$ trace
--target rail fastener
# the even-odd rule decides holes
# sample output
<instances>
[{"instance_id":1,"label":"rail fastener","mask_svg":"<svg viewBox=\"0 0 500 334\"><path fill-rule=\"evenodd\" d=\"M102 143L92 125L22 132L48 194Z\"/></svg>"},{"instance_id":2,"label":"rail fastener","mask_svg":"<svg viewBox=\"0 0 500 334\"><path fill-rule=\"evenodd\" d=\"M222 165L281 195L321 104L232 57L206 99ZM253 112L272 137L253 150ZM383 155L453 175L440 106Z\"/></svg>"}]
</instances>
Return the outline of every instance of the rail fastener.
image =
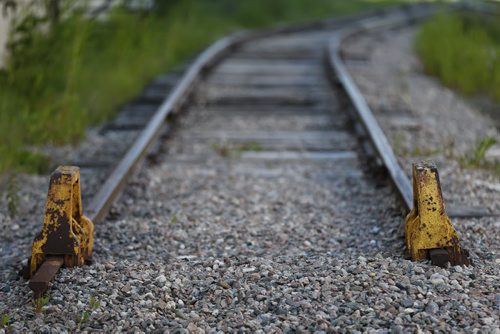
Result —
<instances>
[{"instance_id":1,"label":"rail fastener","mask_svg":"<svg viewBox=\"0 0 500 334\"><path fill-rule=\"evenodd\" d=\"M70 166L60 166L51 174L42 230L35 238L33 242L31 256L24 271L24 276L30 279L29 286L34 292L35 298L41 297L48 288L51 281L61 266L70 267L81 266L90 260L92 254L94 225L91 220L83 215L80 185L80 171L78 167Z\"/></svg>"},{"instance_id":2,"label":"rail fastener","mask_svg":"<svg viewBox=\"0 0 500 334\"><path fill-rule=\"evenodd\" d=\"M445 210L437 167L434 163L427 161L417 163L413 164L413 195L414 207L407 216L405 220L405 230L406 244L412 260L419 261L430 259L434 265L445 266L448 262L452 265L470 265L471 262L468 256L468 252L460 247L458 235L453 226Z\"/></svg>"}]
</instances>

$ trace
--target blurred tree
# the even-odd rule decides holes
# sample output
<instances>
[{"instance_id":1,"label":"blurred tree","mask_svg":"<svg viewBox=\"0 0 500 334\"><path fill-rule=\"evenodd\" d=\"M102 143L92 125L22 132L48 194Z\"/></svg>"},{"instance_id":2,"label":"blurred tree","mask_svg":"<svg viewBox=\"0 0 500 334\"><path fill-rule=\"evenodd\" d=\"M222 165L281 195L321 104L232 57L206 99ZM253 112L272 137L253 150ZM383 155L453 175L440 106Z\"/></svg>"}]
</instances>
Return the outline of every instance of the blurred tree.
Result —
<instances>
[{"instance_id":1,"label":"blurred tree","mask_svg":"<svg viewBox=\"0 0 500 334\"><path fill-rule=\"evenodd\" d=\"M49 19L52 24L53 25L54 25L59 21L60 13L60 0L47 0L45 4L46 12Z\"/></svg>"},{"instance_id":2,"label":"blurred tree","mask_svg":"<svg viewBox=\"0 0 500 334\"><path fill-rule=\"evenodd\" d=\"M0 0L0 4L2 8L2 13L5 18L9 13L9 10L11 13L15 11L17 7L15 0Z\"/></svg>"},{"instance_id":3,"label":"blurred tree","mask_svg":"<svg viewBox=\"0 0 500 334\"><path fill-rule=\"evenodd\" d=\"M180 0L162 0L160 1L154 1L154 5L155 11L158 15L164 15L170 12L171 9L179 3L182 1ZM187 0L190 1L192 0Z\"/></svg>"}]
</instances>

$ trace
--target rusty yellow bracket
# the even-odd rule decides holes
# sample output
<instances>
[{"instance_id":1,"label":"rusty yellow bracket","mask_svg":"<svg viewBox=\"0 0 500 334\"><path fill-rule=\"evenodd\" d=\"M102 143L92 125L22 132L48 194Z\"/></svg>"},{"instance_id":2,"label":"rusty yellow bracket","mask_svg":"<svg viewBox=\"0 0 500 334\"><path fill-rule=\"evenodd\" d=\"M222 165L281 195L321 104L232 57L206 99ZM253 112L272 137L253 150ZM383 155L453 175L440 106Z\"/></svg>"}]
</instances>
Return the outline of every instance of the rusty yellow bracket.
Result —
<instances>
[{"instance_id":1,"label":"rusty yellow bracket","mask_svg":"<svg viewBox=\"0 0 500 334\"><path fill-rule=\"evenodd\" d=\"M33 241L31 258L28 262L27 273L28 278L33 276L40 267L44 261L57 257L61 259L61 264L67 267L80 266L91 256L93 245L93 223L83 215L80 186L80 171L78 167L68 166L60 166L51 176L42 230Z\"/></svg>"},{"instance_id":2,"label":"rusty yellow bracket","mask_svg":"<svg viewBox=\"0 0 500 334\"><path fill-rule=\"evenodd\" d=\"M458 235L446 213L441 190L439 177L437 168L432 162L424 161L413 165L413 185L414 207L406 217L405 226L406 245L411 257L415 261L419 261L429 259L434 260L432 256L440 257L439 264L444 265L449 262L453 265L468 265L470 262L465 251L460 248Z\"/></svg>"}]
</instances>

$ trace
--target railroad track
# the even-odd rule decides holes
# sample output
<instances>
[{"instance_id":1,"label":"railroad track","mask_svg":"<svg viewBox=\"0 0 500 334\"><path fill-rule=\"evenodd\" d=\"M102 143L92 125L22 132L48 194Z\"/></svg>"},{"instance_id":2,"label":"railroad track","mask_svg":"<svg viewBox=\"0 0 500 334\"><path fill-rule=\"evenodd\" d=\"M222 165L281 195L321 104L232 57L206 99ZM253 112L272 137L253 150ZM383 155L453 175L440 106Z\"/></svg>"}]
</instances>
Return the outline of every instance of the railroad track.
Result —
<instances>
[{"instance_id":1,"label":"railroad track","mask_svg":"<svg viewBox=\"0 0 500 334\"><path fill-rule=\"evenodd\" d=\"M276 200L283 198L307 207L311 200L322 202L320 194L329 199L332 211L348 216L345 206L362 201L354 211L371 210L382 202L394 212L393 200L387 189L379 190L382 179L367 175L367 162L380 161L402 200L403 211L410 210L413 200L410 180L402 170L369 108L344 67L338 46L345 37L365 29L373 29L388 25L407 24L431 14L434 7L418 5L296 27L286 27L263 32L232 35L220 40L204 51L184 69L155 81L136 102L101 130L127 140L130 146L117 165L114 160L82 164L89 169L105 170L115 166L95 193L84 193L85 214L96 224L102 222L135 169L148 153L161 163L163 171L181 175L187 168L193 177L204 179L223 173L230 178L242 178L251 193L253 184L268 184L270 197L262 195L261 200ZM44 262L29 283L37 296L42 295L65 260L57 255ZM281 189L283 182L296 182L304 185L304 191L294 188L298 193L295 197ZM278 223L276 229L282 228L289 233L307 233L307 229L296 227L291 229ZM452 215L478 215L475 211L451 210ZM356 243L356 231L340 231L353 234L347 243L352 248ZM337 186L351 191L327 193ZM255 245L249 245L246 250L255 255ZM182 115L177 122L170 121L175 115ZM273 254L278 255L284 249L276 248ZM231 255L231 251L218 250L223 254ZM105 179L101 171L98 183ZM166 91L169 96L160 103ZM368 244L359 247L377 248ZM325 208L327 217L333 213ZM178 140L166 140L167 135ZM157 145L159 137L164 143ZM315 194L308 198L308 191ZM384 199L374 197L382 194Z\"/></svg>"}]
</instances>

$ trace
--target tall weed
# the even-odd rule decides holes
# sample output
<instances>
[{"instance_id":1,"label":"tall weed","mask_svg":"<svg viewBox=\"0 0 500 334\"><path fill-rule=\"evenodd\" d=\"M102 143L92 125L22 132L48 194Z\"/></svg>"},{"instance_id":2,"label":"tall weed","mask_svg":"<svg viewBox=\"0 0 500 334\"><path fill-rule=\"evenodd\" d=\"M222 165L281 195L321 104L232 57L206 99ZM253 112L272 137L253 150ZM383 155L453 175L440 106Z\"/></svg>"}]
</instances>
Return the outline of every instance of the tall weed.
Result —
<instances>
[{"instance_id":1,"label":"tall weed","mask_svg":"<svg viewBox=\"0 0 500 334\"><path fill-rule=\"evenodd\" d=\"M32 29L21 39L13 39L7 70L0 72L0 174L7 170L18 170L41 173L48 164L47 158L37 152L36 147L47 143L58 144L74 143L83 138L87 127L107 119L127 100L139 93L145 83L159 73L169 69L225 33L243 28L253 28L274 25L282 22L309 20L387 4L404 2L404 0L388 0L376 1L366 0L344 1L320 0L260 0L244 1L222 0L177 0L173 1L157 1L159 8L153 13L133 13L118 7L111 12L107 20L89 20L80 11L64 16L49 29ZM27 29L37 22L27 20Z\"/></svg>"},{"instance_id":2,"label":"tall weed","mask_svg":"<svg viewBox=\"0 0 500 334\"><path fill-rule=\"evenodd\" d=\"M469 14L463 13L459 14L442 14L435 17L426 22L417 34L415 48L426 70L430 73L440 78L445 85L458 89L467 94L483 93L489 95L496 99L500 100L500 21L496 19L490 19Z\"/></svg>"}]
</instances>

